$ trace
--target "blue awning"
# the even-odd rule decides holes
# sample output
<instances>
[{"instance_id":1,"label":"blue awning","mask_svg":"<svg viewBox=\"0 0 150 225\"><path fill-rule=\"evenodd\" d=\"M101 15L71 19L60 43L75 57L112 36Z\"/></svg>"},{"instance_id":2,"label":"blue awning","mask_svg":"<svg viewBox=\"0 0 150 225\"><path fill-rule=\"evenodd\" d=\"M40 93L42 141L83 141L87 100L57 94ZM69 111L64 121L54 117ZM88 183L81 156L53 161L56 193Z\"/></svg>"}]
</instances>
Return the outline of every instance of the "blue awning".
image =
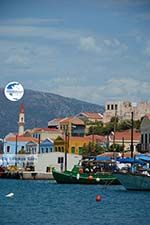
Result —
<instances>
[{"instance_id":1,"label":"blue awning","mask_svg":"<svg viewBox=\"0 0 150 225\"><path fill-rule=\"evenodd\" d=\"M136 158L145 162L150 163L150 155L145 155L141 154L141 155L136 156Z\"/></svg>"},{"instance_id":2,"label":"blue awning","mask_svg":"<svg viewBox=\"0 0 150 225\"><path fill-rule=\"evenodd\" d=\"M143 161L139 159L134 158L130 158L129 157L125 158L118 158L117 161L121 163L132 163L143 164Z\"/></svg>"},{"instance_id":3,"label":"blue awning","mask_svg":"<svg viewBox=\"0 0 150 225\"><path fill-rule=\"evenodd\" d=\"M111 157L107 156L97 156L96 159L98 161L110 161L111 159Z\"/></svg>"}]
</instances>

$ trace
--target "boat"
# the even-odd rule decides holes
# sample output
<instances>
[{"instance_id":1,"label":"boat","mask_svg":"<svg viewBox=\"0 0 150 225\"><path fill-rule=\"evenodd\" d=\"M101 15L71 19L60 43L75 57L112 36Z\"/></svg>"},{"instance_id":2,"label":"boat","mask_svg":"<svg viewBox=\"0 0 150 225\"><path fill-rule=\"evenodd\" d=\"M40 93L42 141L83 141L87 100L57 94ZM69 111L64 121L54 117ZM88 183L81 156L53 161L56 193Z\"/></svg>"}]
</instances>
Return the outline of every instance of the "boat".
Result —
<instances>
[{"instance_id":1,"label":"boat","mask_svg":"<svg viewBox=\"0 0 150 225\"><path fill-rule=\"evenodd\" d=\"M128 160L124 160L124 162L129 163L131 163L131 167L127 167L129 168L126 170L121 170L114 173L114 175L127 190L131 190L146 191L150 191L150 156L146 156L140 155L141 156L137 156L137 158L131 158Z\"/></svg>"},{"instance_id":2,"label":"boat","mask_svg":"<svg viewBox=\"0 0 150 225\"><path fill-rule=\"evenodd\" d=\"M93 162L88 161L83 161L81 166L81 163L80 162L77 166L76 164L71 171L67 170L63 171L65 172L60 172L53 168L52 171L53 176L57 183L64 184L94 184L113 185L120 184L120 183L117 179L112 173L111 171L113 166L114 166L114 163L110 161L108 162L97 162L93 161Z\"/></svg>"},{"instance_id":3,"label":"boat","mask_svg":"<svg viewBox=\"0 0 150 225\"><path fill-rule=\"evenodd\" d=\"M146 191L150 191L150 174L134 173L128 173L119 172L115 173L115 175L116 177L124 187L128 190L133 190Z\"/></svg>"}]
</instances>

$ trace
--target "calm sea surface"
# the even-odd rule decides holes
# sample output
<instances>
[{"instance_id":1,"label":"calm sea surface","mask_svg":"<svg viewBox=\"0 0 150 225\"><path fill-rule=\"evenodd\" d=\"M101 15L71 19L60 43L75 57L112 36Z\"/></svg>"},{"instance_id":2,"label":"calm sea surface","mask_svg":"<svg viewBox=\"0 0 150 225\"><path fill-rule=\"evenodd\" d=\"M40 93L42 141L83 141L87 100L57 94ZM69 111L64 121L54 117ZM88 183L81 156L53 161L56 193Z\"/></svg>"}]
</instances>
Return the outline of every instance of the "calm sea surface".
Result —
<instances>
[{"instance_id":1,"label":"calm sea surface","mask_svg":"<svg viewBox=\"0 0 150 225\"><path fill-rule=\"evenodd\" d=\"M121 185L117 186L105 186L95 185L91 186L85 185L62 185L47 181L33 181L11 180L4 180L0 179L0 225L73 225L146 225L150 224L150 192L138 192L126 191ZM102 200L97 203L95 199L97 194L102 195ZM13 198L7 198L5 195L11 192L15 193Z\"/></svg>"}]
</instances>

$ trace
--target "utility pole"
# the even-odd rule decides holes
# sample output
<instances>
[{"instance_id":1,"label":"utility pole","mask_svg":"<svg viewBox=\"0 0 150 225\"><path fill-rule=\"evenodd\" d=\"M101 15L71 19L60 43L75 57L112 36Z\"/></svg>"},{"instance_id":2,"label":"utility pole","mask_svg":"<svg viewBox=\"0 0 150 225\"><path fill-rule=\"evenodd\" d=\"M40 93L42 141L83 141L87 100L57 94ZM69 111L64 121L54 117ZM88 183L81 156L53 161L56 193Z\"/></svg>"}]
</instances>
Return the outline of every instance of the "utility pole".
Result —
<instances>
[{"instance_id":1,"label":"utility pole","mask_svg":"<svg viewBox=\"0 0 150 225\"><path fill-rule=\"evenodd\" d=\"M18 142L18 134L16 134L16 138L15 143L16 141L15 146L15 166L17 166L17 156Z\"/></svg>"},{"instance_id":2,"label":"utility pole","mask_svg":"<svg viewBox=\"0 0 150 225\"><path fill-rule=\"evenodd\" d=\"M69 138L68 127L65 131L65 172L67 169L67 156L69 145Z\"/></svg>"},{"instance_id":3,"label":"utility pole","mask_svg":"<svg viewBox=\"0 0 150 225\"><path fill-rule=\"evenodd\" d=\"M115 158L115 143L116 145L115 141L116 142L115 138L116 130L116 124L117 120L116 122L117 117L116 119L117 115L117 109L115 107L115 115L114 128L113 142L113 158Z\"/></svg>"},{"instance_id":4,"label":"utility pole","mask_svg":"<svg viewBox=\"0 0 150 225\"><path fill-rule=\"evenodd\" d=\"M131 143L130 147L131 153L131 158L133 158L134 145L133 144L133 131L134 125L133 116L133 112L131 112Z\"/></svg>"},{"instance_id":5,"label":"utility pole","mask_svg":"<svg viewBox=\"0 0 150 225\"><path fill-rule=\"evenodd\" d=\"M41 135L39 133L38 140L38 154L40 154L40 145L41 139Z\"/></svg>"},{"instance_id":6,"label":"utility pole","mask_svg":"<svg viewBox=\"0 0 150 225\"><path fill-rule=\"evenodd\" d=\"M122 157L124 157L124 137L122 137Z\"/></svg>"}]
</instances>

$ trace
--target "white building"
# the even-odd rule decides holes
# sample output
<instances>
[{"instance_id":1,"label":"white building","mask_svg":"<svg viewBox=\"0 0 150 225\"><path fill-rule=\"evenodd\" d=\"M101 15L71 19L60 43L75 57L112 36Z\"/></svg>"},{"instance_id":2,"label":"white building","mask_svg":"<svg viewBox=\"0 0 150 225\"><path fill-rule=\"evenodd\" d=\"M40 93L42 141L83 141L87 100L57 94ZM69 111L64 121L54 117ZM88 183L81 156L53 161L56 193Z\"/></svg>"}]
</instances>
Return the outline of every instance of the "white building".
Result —
<instances>
[{"instance_id":1,"label":"white building","mask_svg":"<svg viewBox=\"0 0 150 225\"><path fill-rule=\"evenodd\" d=\"M150 114L146 114L143 119L141 123L141 151L144 152L150 152Z\"/></svg>"},{"instance_id":2,"label":"white building","mask_svg":"<svg viewBox=\"0 0 150 225\"><path fill-rule=\"evenodd\" d=\"M51 172L51 170L54 166L58 171L65 170L65 153L63 152L50 152L52 153L47 153L39 154L37 158L37 159L34 164L35 166L35 171L42 172L47 172L47 171ZM71 170L75 164L76 165L77 165L79 161L80 161L82 157L81 155L71 154L68 153L67 156L67 170Z\"/></svg>"}]
</instances>

